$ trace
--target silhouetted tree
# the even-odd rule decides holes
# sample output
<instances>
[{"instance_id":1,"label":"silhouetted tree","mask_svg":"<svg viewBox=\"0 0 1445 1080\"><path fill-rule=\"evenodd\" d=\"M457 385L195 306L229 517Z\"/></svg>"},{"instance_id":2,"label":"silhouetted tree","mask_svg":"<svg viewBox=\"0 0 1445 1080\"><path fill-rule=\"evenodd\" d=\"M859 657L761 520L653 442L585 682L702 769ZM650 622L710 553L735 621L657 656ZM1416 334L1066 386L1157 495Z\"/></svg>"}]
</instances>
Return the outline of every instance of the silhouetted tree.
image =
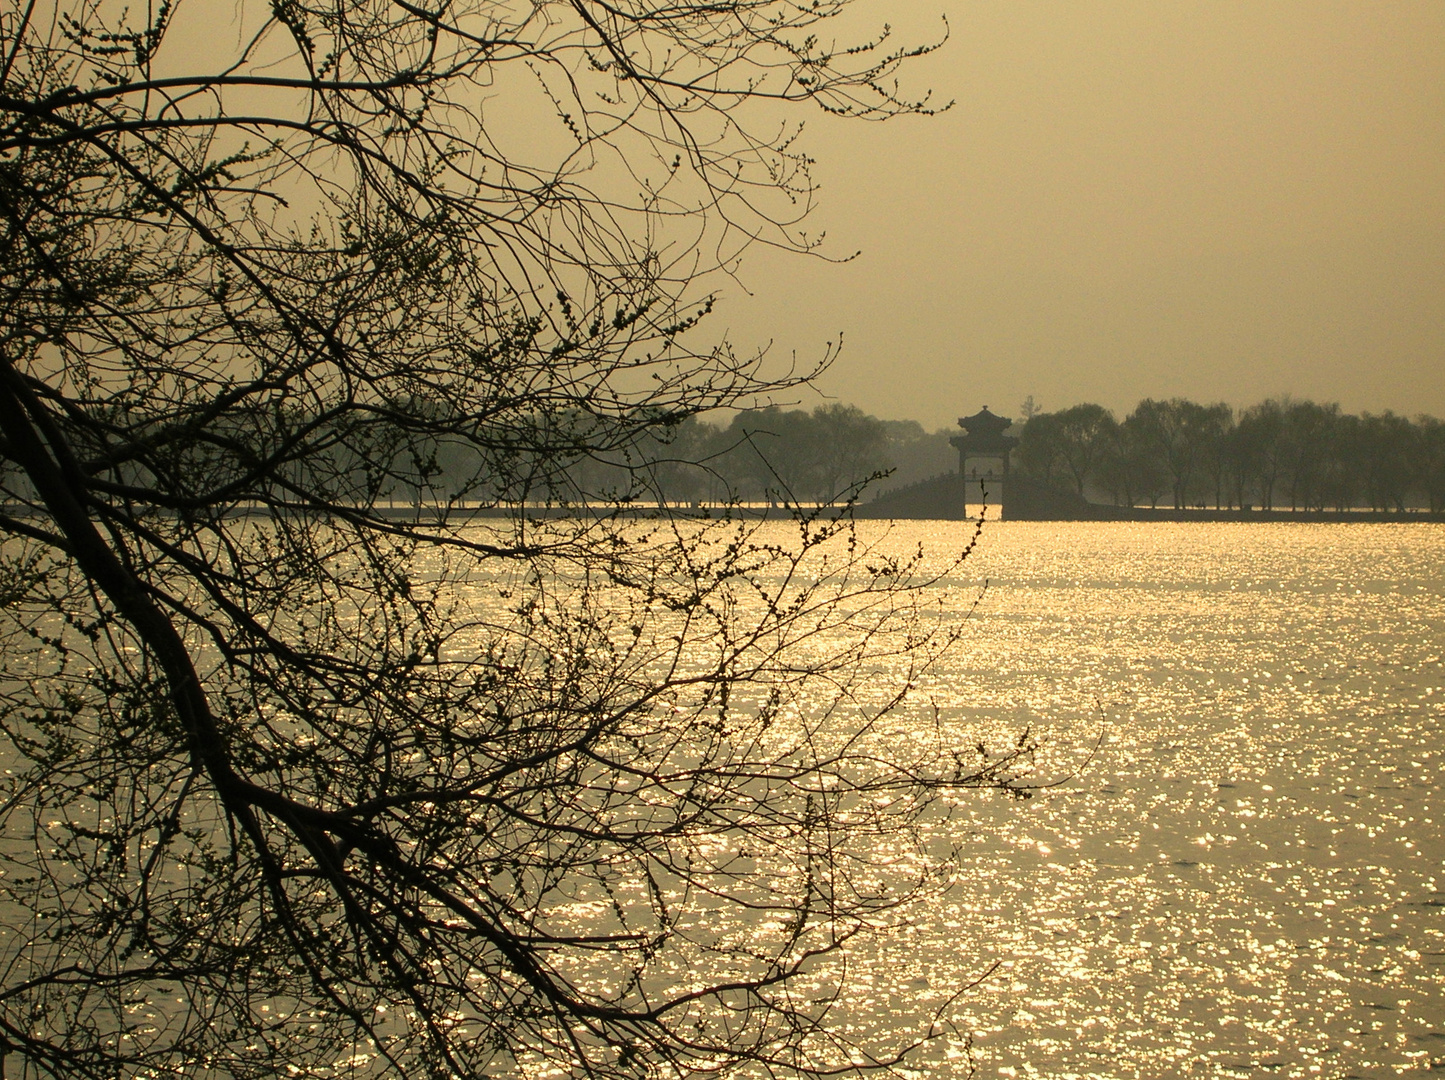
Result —
<instances>
[{"instance_id":1,"label":"silhouetted tree","mask_svg":"<svg viewBox=\"0 0 1445 1080\"><path fill-rule=\"evenodd\" d=\"M1284 409L1279 401L1271 399L1242 411L1231 438L1231 467L1235 476L1239 504L1243 506L1246 499L1246 486L1251 483L1263 509L1272 509L1276 486L1285 467L1283 438L1284 422Z\"/></svg>"},{"instance_id":2,"label":"silhouetted tree","mask_svg":"<svg viewBox=\"0 0 1445 1080\"><path fill-rule=\"evenodd\" d=\"M1333 507L1338 510L1345 510L1355 505L1356 499L1363 486L1362 465L1365 455L1364 443L1367 437L1359 417L1337 413L1327 418L1327 426L1316 468L1317 508Z\"/></svg>"},{"instance_id":3,"label":"silhouetted tree","mask_svg":"<svg viewBox=\"0 0 1445 1080\"><path fill-rule=\"evenodd\" d=\"M815 407L811 416L812 428L814 480L812 492L818 501L829 501L855 493L860 486L887 468L887 432L883 423L855 406L836 404Z\"/></svg>"},{"instance_id":4,"label":"silhouetted tree","mask_svg":"<svg viewBox=\"0 0 1445 1080\"><path fill-rule=\"evenodd\" d=\"M1064 466L1063 445L1064 436L1057 413L1035 413L1022 427L1015 456L1019 468L1024 474L1037 482L1050 487L1055 486L1060 480Z\"/></svg>"},{"instance_id":5,"label":"silhouetted tree","mask_svg":"<svg viewBox=\"0 0 1445 1080\"><path fill-rule=\"evenodd\" d=\"M1280 439L1286 465L1291 509L1312 509L1321 507L1321 485L1330 442L1339 412L1338 405L1321 406L1311 401L1290 401L1284 406Z\"/></svg>"},{"instance_id":6,"label":"silhouetted tree","mask_svg":"<svg viewBox=\"0 0 1445 1080\"><path fill-rule=\"evenodd\" d=\"M1208 483L1208 495L1212 496L1212 505L1217 509L1225 504L1228 485L1232 434L1235 426L1234 410L1223 402L1204 407L1199 435L1200 441L1200 472Z\"/></svg>"},{"instance_id":7,"label":"silhouetted tree","mask_svg":"<svg viewBox=\"0 0 1445 1080\"><path fill-rule=\"evenodd\" d=\"M1077 494L1084 496L1086 484L1095 477L1101 462L1117 435L1117 423L1112 413L1097 404L1080 404L1055 414L1058 433L1058 449L1059 457L1073 481Z\"/></svg>"},{"instance_id":8,"label":"silhouetted tree","mask_svg":"<svg viewBox=\"0 0 1445 1080\"><path fill-rule=\"evenodd\" d=\"M735 414L724 438L727 446L723 469L731 490L746 499L797 503L802 501L811 482L809 469L811 450L810 418L806 412L772 406Z\"/></svg>"},{"instance_id":9,"label":"silhouetted tree","mask_svg":"<svg viewBox=\"0 0 1445 1080\"><path fill-rule=\"evenodd\" d=\"M1192 486L1203 468L1209 446L1219 426L1218 416L1204 406L1179 398L1163 402L1149 399L1142 400L1127 420L1132 435L1145 454L1153 455L1169 475L1175 509L1187 506Z\"/></svg>"},{"instance_id":10,"label":"silhouetted tree","mask_svg":"<svg viewBox=\"0 0 1445 1080\"><path fill-rule=\"evenodd\" d=\"M1357 420L1358 429L1350 455L1349 471L1359 477L1368 504L1374 509L1404 511L1409 490L1415 486L1421 459L1419 430L1406 418L1387 410L1378 416L1367 413Z\"/></svg>"},{"instance_id":11,"label":"silhouetted tree","mask_svg":"<svg viewBox=\"0 0 1445 1080\"><path fill-rule=\"evenodd\" d=\"M676 424L657 430L640 450L639 455L643 462L649 482L662 501L691 503L708 496L717 474L712 459L716 451L717 429L693 416L687 416Z\"/></svg>"},{"instance_id":12,"label":"silhouetted tree","mask_svg":"<svg viewBox=\"0 0 1445 1080\"><path fill-rule=\"evenodd\" d=\"M1146 500L1152 508L1157 506L1159 499L1169 491L1169 476L1144 423L1137 413L1132 413L1120 424L1117 438L1103 464L1105 482L1114 490L1122 492L1124 505L1135 505Z\"/></svg>"},{"instance_id":13,"label":"silhouetted tree","mask_svg":"<svg viewBox=\"0 0 1445 1080\"><path fill-rule=\"evenodd\" d=\"M1430 512L1437 514L1445 512L1445 421L1428 415L1422 415L1416 418L1417 436L1416 443L1418 462L1416 473L1417 481L1425 495Z\"/></svg>"},{"instance_id":14,"label":"silhouetted tree","mask_svg":"<svg viewBox=\"0 0 1445 1080\"><path fill-rule=\"evenodd\" d=\"M887 468L887 439L884 424L853 406L831 405L817 407L811 412L771 407L739 414L733 420L724 439L728 446L721 465L736 492L747 498L790 504L846 502L864 482Z\"/></svg>"},{"instance_id":15,"label":"silhouetted tree","mask_svg":"<svg viewBox=\"0 0 1445 1080\"><path fill-rule=\"evenodd\" d=\"M760 1075L843 1072L892 1060L914 1037L861 1054L828 1018L828 991L793 983L889 914L932 871L899 851L933 789L1010 782L1019 755L960 754L947 742L882 745L876 722L904 702L912 675L948 642L948 630L898 632L922 582L916 568L822 520L760 538L739 524L531 519L522 504L585 500L593 461L621 500L651 491L649 444L684 434L688 417L789 392L727 349L687 345L712 302L698 279L754 238L801 250L812 189L795 133L747 110L750 98L872 118L924 109L892 91L901 52L880 41L835 50L826 24L847 5L744 0L620 6L576 0L518 5L296 2L236 8L238 24L216 28L213 7L12 4L0 19L0 456L7 466L0 577L5 658L0 867L0 1058L24 1076L698 1076L748 1064ZM477 501L513 512L487 525L448 512Z\"/></svg>"}]
</instances>

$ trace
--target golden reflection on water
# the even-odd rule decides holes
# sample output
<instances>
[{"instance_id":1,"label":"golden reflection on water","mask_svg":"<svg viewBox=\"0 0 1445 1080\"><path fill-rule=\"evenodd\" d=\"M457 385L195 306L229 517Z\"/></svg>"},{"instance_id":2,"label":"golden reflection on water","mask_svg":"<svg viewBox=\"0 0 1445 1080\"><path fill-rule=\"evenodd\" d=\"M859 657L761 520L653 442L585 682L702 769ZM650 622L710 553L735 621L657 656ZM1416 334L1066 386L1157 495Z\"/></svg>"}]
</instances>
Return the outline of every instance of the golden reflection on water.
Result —
<instances>
[{"instance_id":1,"label":"golden reflection on water","mask_svg":"<svg viewBox=\"0 0 1445 1080\"><path fill-rule=\"evenodd\" d=\"M871 955L846 1007L847 1025L862 1033L944 1000L998 962L996 973L962 997L953 1030L918 1061L921 1076L964 1075L971 1059L983 1077L1390 1077L1419 1070L1445 1071L1445 838L1440 787L1445 773L1445 530L1436 525L991 524L967 572L990 584L957 662L932 674L926 690L949 706L961 729L1000 733L1029 725L1046 739L1053 775L1070 773L1102 731L1099 749L1070 781L1025 803L966 793L940 828L940 840L963 840L959 885ZM961 523L896 524L898 542L943 553L967 541Z\"/></svg>"}]
</instances>

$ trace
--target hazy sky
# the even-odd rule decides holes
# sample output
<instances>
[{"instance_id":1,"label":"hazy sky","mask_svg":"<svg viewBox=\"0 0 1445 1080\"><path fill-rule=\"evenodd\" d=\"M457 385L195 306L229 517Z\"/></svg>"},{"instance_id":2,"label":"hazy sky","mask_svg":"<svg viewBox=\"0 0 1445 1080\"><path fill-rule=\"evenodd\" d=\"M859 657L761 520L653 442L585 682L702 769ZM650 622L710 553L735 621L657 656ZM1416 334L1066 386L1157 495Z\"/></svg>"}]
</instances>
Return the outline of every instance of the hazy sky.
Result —
<instances>
[{"instance_id":1,"label":"hazy sky","mask_svg":"<svg viewBox=\"0 0 1445 1080\"><path fill-rule=\"evenodd\" d=\"M944 425L984 404L1011 417L1027 393L1048 409L1089 400L1126 413L1139 398L1179 396L1243 405L1284 392L1350 409L1445 413L1445 3L1440 0L1095 0L875 0L868 11L891 22L900 37L924 38L948 18L952 40L911 74L911 85L957 103L945 116L870 126L811 121L807 140L824 190L815 226L826 228L834 255L862 249L861 259L843 266L759 253L743 265L750 298L734 288L716 317L739 345L773 339L775 354L811 357L843 330L844 355L821 385L827 393L881 416Z\"/></svg>"}]
</instances>

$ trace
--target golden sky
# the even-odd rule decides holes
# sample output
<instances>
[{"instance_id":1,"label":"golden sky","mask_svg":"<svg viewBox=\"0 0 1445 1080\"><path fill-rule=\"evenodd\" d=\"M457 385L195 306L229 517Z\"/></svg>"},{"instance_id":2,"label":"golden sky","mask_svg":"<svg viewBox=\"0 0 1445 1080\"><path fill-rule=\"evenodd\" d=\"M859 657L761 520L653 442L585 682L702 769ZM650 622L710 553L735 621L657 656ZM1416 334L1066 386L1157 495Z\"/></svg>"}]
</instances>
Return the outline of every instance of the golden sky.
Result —
<instances>
[{"instance_id":1,"label":"golden sky","mask_svg":"<svg viewBox=\"0 0 1445 1080\"><path fill-rule=\"evenodd\" d=\"M1092 400L1126 413L1140 397L1180 396L1242 405L1285 392L1360 410L1445 413L1445 3L1440 0L876 0L864 9L904 38L927 39L947 16L952 39L908 75L912 86L957 102L945 116L866 126L813 119L807 138L823 189L814 227L827 229L832 254L864 253L846 266L755 252L743 266L742 286L731 286L714 322L740 347L772 339L775 356L813 357L842 330L846 348L822 389L880 416L944 425L984 404L1011 416L1028 393L1049 409Z\"/></svg>"}]
</instances>

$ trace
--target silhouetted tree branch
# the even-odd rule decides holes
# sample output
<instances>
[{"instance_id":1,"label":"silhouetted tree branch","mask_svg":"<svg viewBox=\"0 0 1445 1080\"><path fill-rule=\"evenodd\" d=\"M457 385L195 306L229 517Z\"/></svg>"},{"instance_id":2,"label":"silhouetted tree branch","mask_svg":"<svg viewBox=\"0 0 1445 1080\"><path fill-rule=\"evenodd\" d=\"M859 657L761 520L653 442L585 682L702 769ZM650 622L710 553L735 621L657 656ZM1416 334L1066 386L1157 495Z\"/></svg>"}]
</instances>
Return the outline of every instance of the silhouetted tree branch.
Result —
<instances>
[{"instance_id":1,"label":"silhouetted tree branch","mask_svg":"<svg viewBox=\"0 0 1445 1080\"><path fill-rule=\"evenodd\" d=\"M801 517L788 535L732 521L528 516L528 506L635 499L656 477L656 450L705 410L766 402L807 376L767 379L757 358L689 344L712 304L707 282L753 241L810 251L808 158L758 103L806 103L864 119L928 110L894 90L894 71L919 49L822 45L844 2L441 4L280 1L218 30L207 7L152 7L143 22L111 0L36 1L0 13L0 453L3 457L4 846L0 853L0 1056L25 1075L700 1075L744 1066L822 1075L897 1062L917 1036L859 1057L828 1019L833 986L794 987L935 878L914 823L940 788L1017 785L1031 747L959 753L948 727L922 725L904 742L880 728L954 631L918 617L934 576L833 519ZM608 490L589 490L586 461L609 462Z\"/></svg>"}]
</instances>

